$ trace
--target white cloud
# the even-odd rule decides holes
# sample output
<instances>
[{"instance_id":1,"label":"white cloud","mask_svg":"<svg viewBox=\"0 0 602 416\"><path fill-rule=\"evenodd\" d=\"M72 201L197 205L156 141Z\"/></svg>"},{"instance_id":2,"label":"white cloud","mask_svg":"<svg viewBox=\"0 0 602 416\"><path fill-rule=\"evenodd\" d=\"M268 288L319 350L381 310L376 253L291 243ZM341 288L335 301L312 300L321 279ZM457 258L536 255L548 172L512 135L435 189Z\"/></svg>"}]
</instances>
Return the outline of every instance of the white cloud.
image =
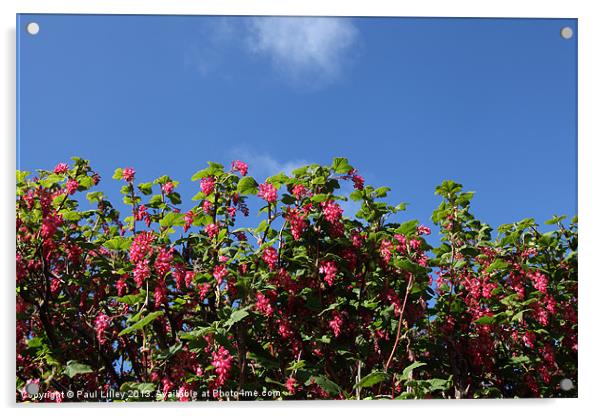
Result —
<instances>
[{"instance_id":1,"label":"white cloud","mask_svg":"<svg viewBox=\"0 0 602 416\"><path fill-rule=\"evenodd\" d=\"M268 57L277 70L296 84L300 84L317 87L335 80L341 76L343 68L349 61L349 51L356 41L358 36L358 31L349 19L341 18L317 17L259 17L250 19L247 40L248 48L255 54Z\"/></svg>"},{"instance_id":2,"label":"white cloud","mask_svg":"<svg viewBox=\"0 0 602 416\"><path fill-rule=\"evenodd\" d=\"M224 45L230 43L233 33L232 25L224 18L220 18L216 17L215 19L203 20L204 24L199 26L199 33L201 41L196 44L192 54L194 59L193 64L199 71L202 76L207 76L215 73L219 73L218 69L222 65L224 58L221 50Z\"/></svg>"}]
</instances>

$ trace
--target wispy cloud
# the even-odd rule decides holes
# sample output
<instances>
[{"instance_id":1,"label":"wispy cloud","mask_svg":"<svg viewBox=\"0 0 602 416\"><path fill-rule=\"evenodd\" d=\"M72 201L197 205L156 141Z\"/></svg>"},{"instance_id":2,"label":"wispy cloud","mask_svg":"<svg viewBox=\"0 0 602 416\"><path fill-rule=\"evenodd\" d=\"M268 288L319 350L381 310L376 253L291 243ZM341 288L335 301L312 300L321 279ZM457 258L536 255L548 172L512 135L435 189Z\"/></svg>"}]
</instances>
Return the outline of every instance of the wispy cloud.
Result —
<instances>
[{"instance_id":1,"label":"wispy cloud","mask_svg":"<svg viewBox=\"0 0 602 416\"><path fill-rule=\"evenodd\" d=\"M350 51L358 37L358 32L351 20L344 18L314 17L259 17L250 19L249 29L247 37L247 44L251 52L268 58L276 69L288 79L298 85L317 87L335 81L340 77L345 66L349 63Z\"/></svg>"},{"instance_id":2,"label":"wispy cloud","mask_svg":"<svg viewBox=\"0 0 602 416\"><path fill-rule=\"evenodd\" d=\"M199 37L189 58L202 76L218 77L224 80L233 80L237 71L244 70L243 56L250 55L259 62L268 66L268 72L273 72L288 85L304 91L315 91L343 78L347 69L352 63L360 42L360 34L350 18L318 17L256 17L250 18L212 17L199 26L198 32Z\"/></svg>"},{"instance_id":3,"label":"wispy cloud","mask_svg":"<svg viewBox=\"0 0 602 416\"><path fill-rule=\"evenodd\" d=\"M199 27L199 33L201 41L196 44L194 54L194 64L202 76L206 76L218 74L223 77L224 75L221 70L225 63L226 55L224 52L235 45L234 41L239 34L236 27L226 17L215 17L206 21L205 24Z\"/></svg>"},{"instance_id":4,"label":"wispy cloud","mask_svg":"<svg viewBox=\"0 0 602 416\"><path fill-rule=\"evenodd\" d=\"M230 154L232 158L242 160L248 164L250 173L259 179L267 177L283 172L288 175L290 175L292 171L302 166L310 164L311 163L303 159L287 160L278 160L266 153L257 153L245 148L236 148L231 151Z\"/></svg>"}]
</instances>

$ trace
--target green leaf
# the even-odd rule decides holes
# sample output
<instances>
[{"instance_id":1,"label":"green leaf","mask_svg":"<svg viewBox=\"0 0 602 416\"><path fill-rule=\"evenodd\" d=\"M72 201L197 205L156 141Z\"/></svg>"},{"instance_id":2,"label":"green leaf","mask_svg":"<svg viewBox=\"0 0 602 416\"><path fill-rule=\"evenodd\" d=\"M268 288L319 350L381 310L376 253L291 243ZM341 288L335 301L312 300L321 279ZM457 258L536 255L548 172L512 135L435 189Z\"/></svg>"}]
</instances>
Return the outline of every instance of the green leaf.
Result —
<instances>
[{"instance_id":1,"label":"green leaf","mask_svg":"<svg viewBox=\"0 0 602 416\"><path fill-rule=\"evenodd\" d=\"M20 184L24 182L26 177L30 174L30 172L17 170L16 173L16 179L18 184Z\"/></svg>"},{"instance_id":2,"label":"green leaf","mask_svg":"<svg viewBox=\"0 0 602 416\"><path fill-rule=\"evenodd\" d=\"M294 361L287 369L290 371L296 371L305 368L305 360L300 360L298 361Z\"/></svg>"},{"instance_id":3,"label":"green leaf","mask_svg":"<svg viewBox=\"0 0 602 416\"><path fill-rule=\"evenodd\" d=\"M69 378L73 378L75 376L79 374L83 374L92 373L93 371L90 366L76 362L77 361L69 360L64 370L64 374L66 374Z\"/></svg>"},{"instance_id":4,"label":"green leaf","mask_svg":"<svg viewBox=\"0 0 602 416\"><path fill-rule=\"evenodd\" d=\"M54 173L49 175L45 178L39 181L39 182L42 186L46 188L50 188L51 186L63 181L64 178L60 175Z\"/></svg>"},{"instance_id":5,"label":"green leaf","mask_svg":"<svg viewBox=\"0 0 602 416\"><path fill-rule=\"evenodd\" d=\"M324 390L328 393L334 395L341 393L341 388L335 383L324 376L314 376L309 378L305 384L310 385L312 381L314 382Z\"/></svg>"},{"instance_id":6,"label":"green leaf","mask_svg":"<svg viewBox=\"0 0 602 416\"><path fill-rule=\"evenodd\" d=\"M349 196L350 199L354 201L358 201L362 200L364 195L363 191L359 190L354 190Z\"/></svg>"},{"instance_id":7,"label":"green leaf","mask_svg":"<svg viewBox=\"0 0 602 416\"><path fill-rule=\"evenodd\" d=\"M119 333L118 336L123 336L137 331L141 329L147 325L155 319L164 314L164 311L156 311L152 312L134 324L126 328Z\"/></svg>"},{"instance_id":8,"label":"green leaf","mask_svg":"<svg viewBox=\"0 0 602 416\"><path fill-rule=\"evenodd\" d=\"M267 178L266 182L271 184L277 189L279 189L281 185L287 183L288 179L288 177L282 172Z\"/></svg>"},{"instance_id":9,"label":"green leaf","mask_svg":"<svg viewBox=\"0 0 602 416\"><path fill-rule=\"evenodd\" d=\"M255 230L255 232L259 234L264 232L268 229L269 225L269 224L266 220L262 220L259 225Z\"/></svg>"},{"instance_id":10,"label":"green leaf","mask_svg":"<svg viewBox=\"0 0 602 416\"><path fill-rule=\"evenodd\" d=\"M147 203L146 205L151 208L158 208L162 206L164 204L161 195L157 194L156 194L154 195L153 195Z\"/></svg>"},{"instance_id":11,"label":"green leaf","mask_svg":"<svg viewBox=\"0 0 602 416\"><path fill-rule=\"evenodd\" d=\"M209 166L208 168L202 170L197 172L191 177L191 181L199 181L199 180L209 176L215 176L223 173L223 165L213 162L208 162Z\"/></svg>"},{"instance_id":12,"label":"green leaf","mask_svg":"<svg viewBox=\"0 0 602 416\"><path fill-rule=\"evenodd\" d=\"M387 187L378 187L374 192L375 198L382 198L386 197L391 188Z\"/></svg>"},{"instance_id":13,"label":"green leaf","mask_svg":"<svg viewBox=\"0 0 602 416\"><path fill-rule=\"evenodd\" d=\"M407 236L415 235L416 233L417 227L420 223L416 220L410 220L400 225L396 230L397 233Z\"/></svg>"},{"instance_id":14,"label":"green leaf","mask_svg":"<svg viewBox=\"0 0 602 416\"><path fill-rule=\"evenodd\" d=\"M160 226L162 227L166 227L181 226L185 225L185 223L184 214L174 212L170 212L164 216L159 222Z\"/></svg>"},{"instance_id":15,"label":"green leaf","mask_svg":"<svg viewBox=\"0 0 602 416\"><path fill-rule=\"evenodd\" d=\"M120 180L123 178L123 169L121 168L116 168L112 177L113 179Z\"/></svg>"},{"instance_id":16,"label":"green leaf","mask_svg":"<svg viewBox=\"0 0 602 416\"><path fill-rule=\"evenodd\" d=\"M256 182L254 178L250 177L243 177L238 183L237 188L237 192L243 195L253 194L257 194L258 183Z\"/></svg>"},{"instance_id":17,"label":"green leaf","mask_svg":"<svg viewBox=\"0 0 602 416\"><path fill-rule=\"evenodd\" d=\"M111 250L121 251L128 250L131 244L131 240L129 238L123 237L118 236L108 240L107 241L103 243L103 246Z\"/></svg>"},{"instance_id":18,"label":"green leaf","mask_svg":"<svg viewBox=\"0 0 602 416\"><path fill-rule=\"evenodd\" d=\"M487 273L490 273L496 270L505 270L509 267L508 263L500 259L497 259L493 262L492 262L486 270Z\"/></svg>"},{"instance_id":19,"label":"green leaf","mask_svg":"<svg viewBox=\"0 0 602 416\"><path fill-rule=\"evenodd\" d=\"M306 166L305 166L295 169L291 172L295 177L299 177L307 173L308 167Z\"/></svg>"},{"instance_id":20,"label":"green leaf","mask_svg":"<svg viewBox=\"0 0 602 416\"><path fill-rule=\"evenodd\" d=\"M348 158L336 157L333 160L332 164L332 168L336 174L348 174L353 168L348 162Z\"/></svg>"},{"instance_id":21,"label":"green leaf","mask_svg":"<svg viewBox=\"0 0 602 416\"><path fill-rule=\"evenodd\" d=\"M335 302L331 304L326 308L320 312L317 316L320 316L327 312L338 308L341 304L342 303L336 302Z\"/></svg>"},{"instance_id":22,"label":"green leaf","mask_svg":"<svg viewBox=\"0 0 602 416\"><path fill-rule=\"evenodd\" d=\"M355 388L360 387L365 388L370 387L383 381L391 377L387 373L380 371L375 371L370 374L364 377L356 384Z\"/></svg>"},{"instance_id":23,"label":"green leaf","mask_svg":"<svg viewBox=\"0 0 602 416\"><path fill-rule=\"evenodd\" d=\"M429 384L430 384L429 391L446 390L450 387L451 381L451 376L452 378L451 374L449 379L444 379L436 378L428 380Z\"/></svg>"},{"instance_id":24,"label":"green leaf","mask_svg":"<svg viewBox=\"0 0 602 416\"><path fill-rule=\"evenodd\" d=\"M181 204L181 198L180 194L176 192L173 192L169 194L168 193L167 197L171 202L172 204L177 205Z\"/></svg>"},{"instance_id":25,"label":"green leaf","mask_svg":"<svg viewBox=\"0 0 602 416\"><path fill-rule=\"evenodd\" d=\"M79 176L78 179L78 189L83 190L81 189L85 190L90 188L95 185L94 184L94 180L92 177L88 176Z\"/></svg>"},{"instance_id":26,"label":"green leaf","mask_svg":"<svg viewBox=\"0 0 602 416\"><path fill-rule=\"evenodd\" d=\"M81 215L79 212L75 211L61 211L61 214L64 220L69 221L78 221L81 219Z\"/></svg>"},{"instance_id":27,"label":"green leaf","mask_svg":"<svg viewBox=\"0 0 602 416\"><path fill-rule=\"evenodd\" d=\"M152 194L152 188L153 184L150 182L145 182L147 183L142 183L138 184L138 187L141 192L145 195L149 195Z\"/></svg>"},{"instance_id":28,"label":"green leaf","mask_svg":"<svg viewBox=\"0 0 602 416\"><path fill-rule=\"evenodd\" d=\"M415 362L405 368L402 373L402 379L407 379L409 376L410 372L419 367L426 365L426 363L420 362L416 361L418 362Z\"/></svg>"},{"instance_id":29,"label":"green leaf","mask_svg":"<svg viewBox=\"0 0 602 416\"><path fill-rule=\"evenodd\" d=\"M495 317L493 316L482 316L482 317L474 321L475 324L484 325L490 325L494 323L495 323Z\"/></svg>"},{"instance_id":30,"label":"green leaf","mask_svg":"<svg viewBox=\"0 0 602 416\"><path fill-rule=\"evenodd\" d=\"M143 393L150 393L154 392L156 388L154 383L144 383L128 382L124 382L120 387L120 391L123 392L135 391L139 391Z\"/></svg>"},{"instance_id":31,"label":"green leaf","mask_svg":"<svg viewBox=\"0 0 602 416\"><path fill-rule=\"evenodd\" d=\"M144 300L145 296L144 292L140 292L136 294L131 294L116 298L117 302L124 303L130 305L134 305Z\"/></svg>"},{"instance_id":32,"label":"green leaf","mask_svg":"<svg viewBox=\"0 0 602 416\"><path fill-rule=\"evenodd\" d=\"M204 169L199 171L198 171L191 177L191 181L198 181L208 176L209 176L208 171L208 169Z\"/></svg>"},{"instance_id":33,"label":"green leaf","mask_svg":"<svg viewBox=\"0 0 602 416\"><path fill-rule=\"evenodd\" d=\"M224 325L228 328L232 327L234 324L240 321L249 315L249 312L247 311L248 307L240 309L238 309L234 310L227 321L226 321Z\"/></svg>"},{"instance_id":34,"label":"green leaf","mask_svg":"<svg viewBox=\"0 0 602 416\"><path fill-rule=\"evenodd\" d=\"M206 195L201 191L197 192L191 199L194 201L200 200L204 199Z\"/></svg>"},{"instance_id":35,"label":"green leaf","mask_svg":"<svg viewBox=\"0 0 602 416\"><path fill-rule=\"evenodd\" d=\"M317 203L325 202L329 197L329 195L325 194L317 194L313 196L312 195L311 200L314 202L319 202Z\"/></svg>"},{"instance_id":36,"label":"green leaf","mask_svg":"<svg viewBox=\"0 0 602 416\"><path fill-rule=\"evenodd\" d=\"M521 364L525 363L525 364L530 362L530 358L528 356L524 355L520 355L518 356L514 356L509 359L510 363L515 364Z\"/></svg>"},{"instance_id":37,"label":"green leaf","mask_svg":"<svg viewBox=\"0 0 602 416\"><path fill-rule=\"evenodd\" d=\"M43 339L40 337L34 337L27 341L27 346L30 348L35 348L33 349L41 348L43 344Z\"/></svg>"},{"instance_id":38,"label":"green leaf","mask_svg":"<svg viewBox=\"0 0 602 416\"><path fill-rule=\"evenodd\" d=\"M104 193L100 191L93 191L95 192L91 192L87 193L86 197L90 203L95 202L99 202L103 199L104 195Z\"/></svg>"}]
</instances>

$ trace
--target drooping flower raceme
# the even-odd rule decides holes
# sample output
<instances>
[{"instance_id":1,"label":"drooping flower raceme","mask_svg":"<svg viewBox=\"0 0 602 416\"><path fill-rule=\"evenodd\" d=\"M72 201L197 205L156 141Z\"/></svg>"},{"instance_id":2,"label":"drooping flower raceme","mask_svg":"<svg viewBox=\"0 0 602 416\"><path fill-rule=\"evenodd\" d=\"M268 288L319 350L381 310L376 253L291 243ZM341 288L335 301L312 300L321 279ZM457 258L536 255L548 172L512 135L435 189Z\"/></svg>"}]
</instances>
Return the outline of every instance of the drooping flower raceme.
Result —
<instances>
[{"instance_id":1,"label":"drooping flower raceme","mask_svg":"<svg viewBox=\"0 0 602 416\"><path fill-rule=\"evenodd\" d=\"M232 167L234 171L239 171L242 176L246 176L248 171L248 165L240 160L237 160L232 162Z\"/></svg>"},{"instance_id":2,"label":"drooping flower raceme","mask_svg":"<svg viewBox=\"0 0 602 416\"><path fill-rule=\"evenodd\" d=\"M324 217L329 223L333 224L337 222L342 217L343 211L339 205L335 201L329 200L322 204Z\"/></svg>"},{"instance_id":3,"label":"drooping flower raceme","mask_svg":"<svg viewBox=\"0 0 602 416\"><path fill-rule=\"evenodd\" d=\"M222 285L223 279L227 276L229 272L225 265L220 264L214 267L213 274L214 278L218 281L218 285Z\"/></svg>"},{"instance_id":4,"label":"drooping flower raceme","mask_svg":"<svg viewBox=\"0 0 602 416\"><path fill-rule=\"evenodd\" d=\"M277 191L273 184L268 183L264 183L259 185L259 189L258 196L263 199L267 201L268 203L272 203L276 202L277 198Z\"/></svg>"},{"instance_id":5,"label":"drooping flower raceme","mask_svg":"<svg viewBox=\"0 0 602 416\"><path fill-rule=\"evenodd\" d=\"M100 312L95 319L94 324L97 339L101 345L107 344L107 340L105 336L105 332L109 325L110 321L109 317L105 314Z\"/></svg>"},{"instance_id":6,"label":"drooping flower raceme","mask_svg":"<svg viewBox=\"0 0 602 416\"><path fill-rule=\"evenodd\" d=\"M336 264L332 261L325 261L320 263L319 270L320 273L324 274L324 279L329 286L333 285L338 270Z\"/></svg>"},{"instance_id":7,"label":"drooping flower raceme","mask_svg":"<svg viewBox=\"0 0 602 416\"><path fill-rule=\"evenodd\" d=\"M213 193L215 186L216 183L215 178L211 177L206 177L200 180L200 187L203 193L207 196L211 195Z\"/></svg>"},{"instance_id":8,"label":"drooping flower raceme","mask_svg":"<svg viewBox=\"0 0 602 416\"><path fill-rule=\"evenodd\" d=\"M173 191L175 187L174 183L170 181L166 183L161 187L161 188L163 192L167 195L171 194Z\"/></svg>"},{"instance_id":9,"label":"drooping flower raceme","mask_svg":"<svg viewBox=\"0 0 602 416\"><path fill-rule=\"evenodd\" d=\"M63 174L68 172L69 168L69 167L66 163L62 163L62 162L57 164L54 170L54 173L59 174Z\"/></svg>"},{"instance_id":10,"label":"drooping flower raceme","mask_svg":"<svg viewBox=\"0 0 602 416\"><path fill-rule=\"evenodd\" d=\"M274 270L277 262L278 260L278 255L277 250L270 246L266 247L264 251L263 250L262 258L264 261L268 266L270 270Z\"/></svg>"},{"instance_id":11,"label":"drooping flower raceme","mask_svg":"<svg viewBox=\"0 0 602 416\"><path fill-rule=\"evenodd\" d=\"M122 176L124 180L130 183L134 181L135 176L135 172L136 173L134 169L130 167L126 167L128 168L123 168L122 172Z\"/></svg>"},{"instance_id":12,"label":"drooping flower raceme","mask_svg":"<svg viewBox=\"0 0 602 416\"><path fill-rule=\"evenodd\" d=\"M228 350L222 346L220 346L217 351L213 352L212 357L211 363L217 376L213 384L214 388L218 388L222 386L227 381L228 377L232 364L233 358L230 354Z\"/></svg>"}]
</instances>

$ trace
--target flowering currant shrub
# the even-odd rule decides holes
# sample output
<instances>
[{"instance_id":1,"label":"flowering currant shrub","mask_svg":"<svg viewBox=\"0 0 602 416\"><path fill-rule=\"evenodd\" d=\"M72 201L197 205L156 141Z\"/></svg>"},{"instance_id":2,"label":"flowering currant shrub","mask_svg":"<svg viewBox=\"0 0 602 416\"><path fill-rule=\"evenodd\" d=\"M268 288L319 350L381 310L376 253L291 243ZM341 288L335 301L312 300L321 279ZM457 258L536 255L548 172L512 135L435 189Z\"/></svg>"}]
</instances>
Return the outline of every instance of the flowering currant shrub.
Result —
<instances>
[{"instance_id":1,"label":"flowering currant shrub","mask_svg":"<svg viewBox=\"0 0 602 416\"><path fill-rule=\"evenodd\" d=\"M101 180L85 160L74 158L71 164L59 163L53 171L17 172L16 269L17 401L87 400L62 394L67 391L130 392L117 400L157 400L224 399L223 391L259 391L258 399L472 398L487 397L574 397L577 391L577 224L556 216L548 223L554 231L544 232L530 218L500 227L494 239L491 228L470 214L471 192L464 192L461 185L446 180L435 191L443 199L431 217L442 239L436 246L429 245L431 229L417 221L394 222L405 205L392 206L383 201L390 189L370 187L345 158L335 158L331 166L310 165L256 182L243 161L234 161L228 170L213 161L191 178L200 188L188 210L183 209L177 181L165 175L151 182L139 182L132 167L118 168L112 178L120 182L127 215L123 218L103 193L95 188ZM241 227L240 217L250 216L249 206L260 206L257 227ZM30 396L25 386L35 381L48 396ZM359 210L352 217L342 209L346 200L356 201ZM560 389L562 379L574 382L573 389ZM341 191L354 187L348 196Z\"/></svg>"}]
</instances>

